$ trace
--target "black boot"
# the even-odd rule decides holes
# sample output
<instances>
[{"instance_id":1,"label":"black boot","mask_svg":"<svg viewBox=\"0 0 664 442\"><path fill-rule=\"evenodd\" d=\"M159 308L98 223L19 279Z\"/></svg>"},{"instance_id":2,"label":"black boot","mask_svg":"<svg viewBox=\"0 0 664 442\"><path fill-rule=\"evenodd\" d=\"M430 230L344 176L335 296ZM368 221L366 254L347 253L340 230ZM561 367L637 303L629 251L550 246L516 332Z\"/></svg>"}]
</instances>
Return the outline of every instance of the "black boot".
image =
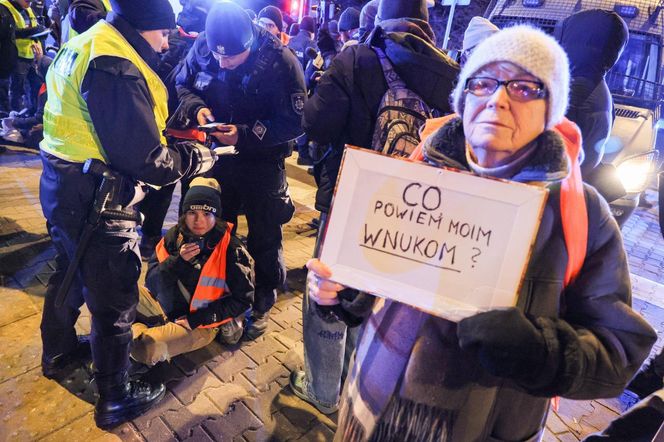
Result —
<instances>
[{"instance_id":1,"label":"black boot","mask_svg":"<svg viewBox=\"0 0 664 442\"><path fill-rule=\"evenodd\" d=\"M664 384L663 377L657 373L654 364L651 362L641 369L630 382L627 386L626 389L637 395L641 400L658 390L664 388Z\"/></svg>"},{"instance_id":2,"label":"black boot","mask_svg":"<svg viewBox=\"0 0 664 442\"><path fill-rule=\"evenodd\" d=\"M110 400L100 396L96 404L94 415L96 425L101 429L106 430L110 429L135 418L147 411L161 400L165 394L165 387L163 384L151 385L141 380L129 381L126 387L126 393L123 397L114 400Z\"/></svg>"},{"instance_id":3,"label":"black boot","mask_svg":"<svg viewBox=\"0 0 664 442\"><path fill-rule=\"evenodd\" d=\"M77 335L78 343L75 349L68 353L51 356L42 355L42 372L44 376L49 379L57 378L67 374L67 369L71 367L73 363L79 363L84 364L91 359L91 352L90 339L89 335Z\"/></svg>"},{"instance_id":4,"label":"black boot","mask_svg":"<svg viewBox=\"0 0 664 442\"><path fill-rule=\"evenodd\" d=\"M250 316L246 319L244 327L244 335L247 340L254 340L264 334L267 329L268 325L269 316L269 312L261 313L253 311Z\"/></svg>"}]
</instances>

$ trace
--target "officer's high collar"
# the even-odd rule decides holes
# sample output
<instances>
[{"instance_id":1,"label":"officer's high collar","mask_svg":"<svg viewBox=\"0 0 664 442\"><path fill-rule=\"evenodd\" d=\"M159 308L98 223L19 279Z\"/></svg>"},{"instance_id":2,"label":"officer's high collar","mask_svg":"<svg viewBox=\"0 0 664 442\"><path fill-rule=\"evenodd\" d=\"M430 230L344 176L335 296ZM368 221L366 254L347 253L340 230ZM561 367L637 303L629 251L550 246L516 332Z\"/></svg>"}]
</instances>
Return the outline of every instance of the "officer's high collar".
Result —
<instances>
[{"instance_id":1,"label":"officer's high collar","mask_svg":"<svg viewBox=\"0 0 664 442\"><path fill-rule=\"evenodd\" d=\"M159 55L155 52L146 40L123 18L119 15L111 11L108 14L106 19L109 24L116 28L127 41L153 70L157 69L159 65L160 59Z\"/></svg>"}]
</instances>

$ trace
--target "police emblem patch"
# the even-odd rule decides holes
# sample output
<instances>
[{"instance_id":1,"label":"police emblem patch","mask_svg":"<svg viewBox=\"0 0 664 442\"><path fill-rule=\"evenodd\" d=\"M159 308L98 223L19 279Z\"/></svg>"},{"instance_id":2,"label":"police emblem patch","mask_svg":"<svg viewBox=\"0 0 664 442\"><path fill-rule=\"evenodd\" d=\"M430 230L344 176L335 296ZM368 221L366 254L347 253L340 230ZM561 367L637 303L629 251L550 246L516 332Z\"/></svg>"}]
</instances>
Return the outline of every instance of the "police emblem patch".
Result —
<instances>
[{"instance_id":1,"label":"police emblem patch","mask_svg":"<svg viewBox=\"0 0 664 442\"><path fill-rule=\"evenodd\" d=\"M72 72L78 53L70 49L65 47L62 51L59 52L55 60L54 65L54 70L63 76L70 76Z\"/></svg>"},{"instance_id":2,"label":"police emblem patch","mask_svg":"<svg viewBox=\"0 0 664 442\"><path fill-rule=\"evenodd\" d=\"M294 93L296 94L291 94L291 97L292 107L295 113L302 116L304 108L305 104L305 94L303 93Z\"/></svg>"},{"instance_id":3,"label":"police emblem patch","mask_svg":"<svg viewBox=\"0 0 664 442\"><path fill-rule=\"evenodd\" d=\"M267 127L262 123L258 120L257 120L254 125L252 129L253 134L260 140L262 141L267 131Z\"/></svg>"}]
</instances>

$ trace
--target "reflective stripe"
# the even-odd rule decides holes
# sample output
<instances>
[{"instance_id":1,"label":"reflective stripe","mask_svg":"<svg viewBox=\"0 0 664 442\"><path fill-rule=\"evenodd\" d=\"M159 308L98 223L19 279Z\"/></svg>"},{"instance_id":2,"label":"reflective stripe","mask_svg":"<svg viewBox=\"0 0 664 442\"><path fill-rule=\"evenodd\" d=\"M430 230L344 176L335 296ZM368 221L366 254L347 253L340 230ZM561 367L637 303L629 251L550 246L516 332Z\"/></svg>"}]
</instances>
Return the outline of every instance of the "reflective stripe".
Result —
<instances>
[{"instance_id":1,"label":"reflective stripe","mask_svg":"<svg viewBox=\"0 0 664 442\"><path fill-rule=\"evenodd\" d=\"M205 307L211 303L212 302L214 301L210 300L205 300L193 298L191 302L190 307L190 308L194 310L194 311Z\"/></svg>"},{"instance_id":2,"label":"reflective stripe","mask_svg":"<svg viewBox=\"0 0 664 442\"><path fill-rule=\"evenodd\" d=\"M224 279L207 276L201 276L198 285L200 287L211 287L220 288L228 291L228 287Z\"/></svg>"}]
</instances>

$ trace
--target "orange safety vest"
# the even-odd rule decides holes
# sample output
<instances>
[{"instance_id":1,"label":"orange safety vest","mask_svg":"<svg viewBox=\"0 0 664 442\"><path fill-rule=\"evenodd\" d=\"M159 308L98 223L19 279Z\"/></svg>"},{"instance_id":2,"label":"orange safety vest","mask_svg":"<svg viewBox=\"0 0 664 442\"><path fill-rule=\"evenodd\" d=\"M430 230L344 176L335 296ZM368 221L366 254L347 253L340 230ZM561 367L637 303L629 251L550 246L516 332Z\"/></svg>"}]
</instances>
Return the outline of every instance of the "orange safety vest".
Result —
<instances>
[{"instance_id":1,"label":"orange safety vest","mask_svg":"<svg viewBox=\"0 0 664 442\"><path fill-rule=\"evenodd\" d=\"M227 295L230 291L226 281L226 256L231 237L231 231L234 225L227 222L227 228L221 240L216 246L213 252L205 264L202 268L198 283L190 302L190 312L194 312L199 309L203 308ZM170 255L165 246L163 237L156 247L156 255L159 262L161 263L167 259ZM201 325L200 328L215 328L229 321L234 318L227 318L221 321L206 325Z\"/></svg>"}]
</instances>

